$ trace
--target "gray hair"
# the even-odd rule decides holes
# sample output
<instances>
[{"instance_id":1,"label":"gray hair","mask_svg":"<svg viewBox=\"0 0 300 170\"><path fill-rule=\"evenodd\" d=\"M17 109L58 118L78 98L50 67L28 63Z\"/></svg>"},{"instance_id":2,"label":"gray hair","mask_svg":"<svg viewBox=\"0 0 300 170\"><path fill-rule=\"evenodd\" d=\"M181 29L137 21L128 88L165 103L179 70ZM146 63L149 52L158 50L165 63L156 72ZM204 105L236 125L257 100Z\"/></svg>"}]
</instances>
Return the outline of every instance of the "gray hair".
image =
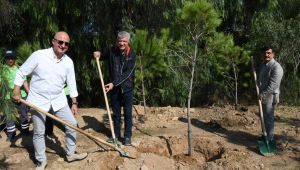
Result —
<instances>
[{"instance_id":1,"label":"gray hair","mask_svg":"<svg viewBox=\"0 0 300 170\"><path fill-rule=\"evenodd\" d=\"M118 34L117 39L128 38L128 41L130 41L130 33L129 33L125 31L120 31Z\"/></svg>"}]
</instances>

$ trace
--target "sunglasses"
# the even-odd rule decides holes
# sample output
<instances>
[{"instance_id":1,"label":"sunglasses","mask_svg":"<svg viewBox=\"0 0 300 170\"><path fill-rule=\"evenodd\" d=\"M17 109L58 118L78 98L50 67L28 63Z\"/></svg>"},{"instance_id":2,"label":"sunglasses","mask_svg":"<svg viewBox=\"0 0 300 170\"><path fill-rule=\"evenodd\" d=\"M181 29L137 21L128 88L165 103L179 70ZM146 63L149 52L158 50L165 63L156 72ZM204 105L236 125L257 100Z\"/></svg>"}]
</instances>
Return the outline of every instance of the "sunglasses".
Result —
<instances>
[{"instance_id":1,"label":"sunglasses","mask_svg":"<svg viewBox=\"0 0 300 170\"><path fill-rule=\"evenodd\" d=\"M66 42L61 40L53 39L56 40L59 45L61 45L66 44L64 45L68 47L70 43L68 42Z\"/></svg>"}]
</instances>

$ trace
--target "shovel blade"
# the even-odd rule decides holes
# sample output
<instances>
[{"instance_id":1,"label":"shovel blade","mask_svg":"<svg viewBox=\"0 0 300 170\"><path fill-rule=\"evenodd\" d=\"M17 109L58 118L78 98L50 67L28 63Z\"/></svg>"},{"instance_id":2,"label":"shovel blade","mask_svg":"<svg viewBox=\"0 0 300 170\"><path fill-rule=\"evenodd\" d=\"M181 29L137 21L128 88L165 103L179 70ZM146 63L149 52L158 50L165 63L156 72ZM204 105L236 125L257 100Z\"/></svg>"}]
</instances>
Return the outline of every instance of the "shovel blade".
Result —
<instances>
[{"instance_id":1,"label":"shovel blade","mask_svg":"<svg viewBox=\"0 0 300 170\"><path fill-rule=\"evenodd\" d=\"M276 143L273 139L273 141L268 141L268 142L265 140L260 140L259 142L258 140L259 148L259 152L264 156L273 156L275 155L277 150Z\"/></svg>"}]
</instances>

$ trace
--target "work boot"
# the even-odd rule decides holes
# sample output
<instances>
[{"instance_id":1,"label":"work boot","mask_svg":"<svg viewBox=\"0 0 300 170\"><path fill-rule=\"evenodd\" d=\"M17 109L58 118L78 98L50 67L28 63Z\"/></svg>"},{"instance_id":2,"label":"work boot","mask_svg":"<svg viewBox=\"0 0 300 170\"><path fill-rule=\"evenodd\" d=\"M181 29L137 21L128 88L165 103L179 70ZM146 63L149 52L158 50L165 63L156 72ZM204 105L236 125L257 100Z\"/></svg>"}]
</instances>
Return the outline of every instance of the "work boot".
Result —
<instances>
[{"instance_id":1,"label":"work boot","mask_svg":"<svg viewBox=\"0 0 300 170\"><path fill-rule=\"evenodd\" d=\"M86 158L88 154L87 153L83 153L79 154L77 153L75 153L71 155L67 155L66 158L68 162L70 162L82 160Z\"/></svg>"},{"instance_id":2,"label":"work boot","mask_svg":"<svg viewBox=\"0 0 300 170\"><path fill-rule=\"evenodd\" d=\"M45 169L47 165L47 161L42 161L44 162L37 162L36 170L44 170Z\"/></svg>"},{"instance_id":3,"label":"work boot","mask_svg":"<svg viewBox=\"0 0 300 170\"><path fill-rule=\"evenodd\" d=\"M125 138L124 143L125 146L131 146L131 139L129 138Z\"/></svg>"}]
</instances>

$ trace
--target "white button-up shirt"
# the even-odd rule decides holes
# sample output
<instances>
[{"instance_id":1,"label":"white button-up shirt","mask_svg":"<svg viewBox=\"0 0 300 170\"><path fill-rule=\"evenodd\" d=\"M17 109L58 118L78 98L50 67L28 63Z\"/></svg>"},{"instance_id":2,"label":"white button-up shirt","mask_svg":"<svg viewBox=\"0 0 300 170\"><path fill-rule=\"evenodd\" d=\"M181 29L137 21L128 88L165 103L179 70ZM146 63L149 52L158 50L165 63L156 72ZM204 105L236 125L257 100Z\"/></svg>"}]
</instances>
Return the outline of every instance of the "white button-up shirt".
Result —
<instances>
[{"instance_id":1,"label":"white button-up shirt","mask_svg":"<svg viewBox=\"0 0 300 170\"><path fill-rule=\"evenodd\" d=\"M52 48L47 49L39 50L33 53L32 54L19 69L16 75L15 79L14 84L21 87L24 81L24 77L31 74L30 88L27 100L33 104L49 112L51 105L55 112L56 111L68 105L66 97L64 93L64 85L67 84L69 88L70 92L70 97L77 97L78 95L75 78L75 74L73 62L66 54L60 59L57 58Z\"/></svg>"}]
</instances>

